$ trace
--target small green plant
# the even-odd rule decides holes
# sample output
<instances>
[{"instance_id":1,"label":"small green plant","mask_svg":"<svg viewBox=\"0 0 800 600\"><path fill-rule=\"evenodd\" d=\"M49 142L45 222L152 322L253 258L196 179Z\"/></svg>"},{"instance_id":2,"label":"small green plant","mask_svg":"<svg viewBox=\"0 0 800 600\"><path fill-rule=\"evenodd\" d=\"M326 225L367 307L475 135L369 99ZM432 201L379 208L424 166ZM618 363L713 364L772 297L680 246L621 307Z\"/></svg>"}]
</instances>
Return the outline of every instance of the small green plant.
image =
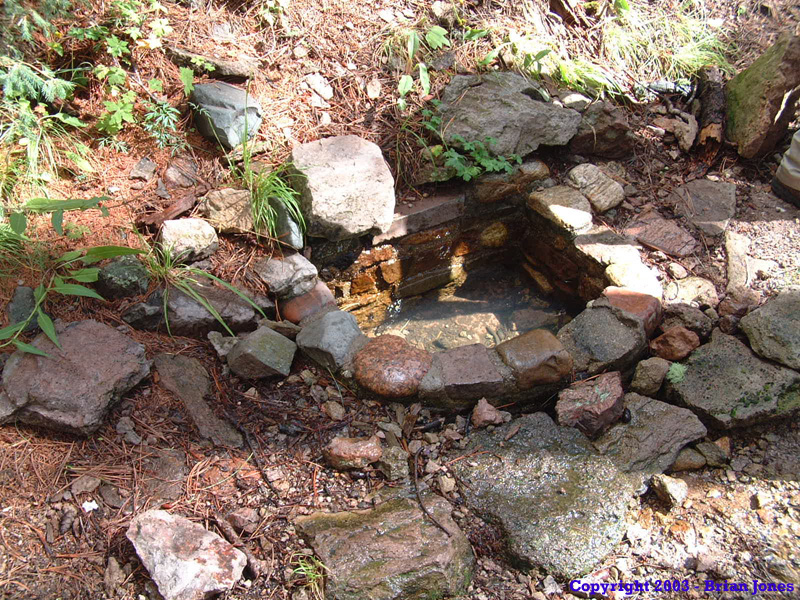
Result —
<instances>
[{"instance_id":1,"label":"small green plant","mask_svg":"<svg viewBox=\"0 0 800 600\"><path fill-rule=\"evenodd\" d=\"M290 562L296 566L291 573L298 579L297 584L306 588L311 596L314 600L324 600L324 581L328 569L316 556L299 553L292 554Z\"/></svg>"},{"instance_id":2,"label":"small green plant","mask_svg":"<svg viewBox=\"0 0 800 600\"><path fill-rule=\"evenodd\" d=\"M497 141L489 136L483 141L467 141L463 137L456 135L451 138L458 148L450 147L442 154L445 166L455 169L457 176L466 181L476 178L485 172L502 172L511 173L513 169L513 163L521 164L522 160L520 155L498 156L489 149Z\"/></svg>"},{"instance_id":3,"label":"small green plant","mask_svg":"<svg viewBox=\"0 0 800 600\"><path fill-rule=\"evenodd\" d=\"M125 123L135 123L136 120L133 113L136 94L133 90L128 90L117 101L103 101L106 111L100 118L97 123L97 129L102 132L110 136L114 136L124 128Z\"/></svg>"},{"instance_id":4,"label":"small green plant","mask_svg":"<svg viewBox=\"0 0 800 600\"><path fill-rule=\"evenodd\" d=\"M423 45L420 33L415 29L404 29L390 38L385 46L389 55L397 53L398 40L404 40L405 73L399 78L397 89L399 97L397 103L401 110L405 110L407 106L406 96L414 89L414 82L413 73L418 72L419 93L423 96L429 95L431 88L430 74L426 63L418 59L419 54L427 55L432 51L436 51L446 46L451 46L447 31L439 26L432 26L424 36L425 43Z\"/></svg>"},{"instance_id":5,"label":"small green plant","mask_svg":"<svg viewBox=\"0 0 800 600\"><path fill-rule=\"evenodd\" d=\"M176 150L186 146L185 140L177 135L177 126L180 116L180 112L168 103L163 101L148 102L148 111L143 118L143 127L155 141L159 148L172 148Z\"/></svg>"},{"instance_id":6,"label":"small green plant","mask_svg":"<svg viewBox=\"0 0 800 600\"><path fill-rule=\"evenodd\" d=\"M675 362L676 363L672 363L666 375L666 379L673 384L678 384L683 381L688 370L687 366L683 364Z\"/></svg>"},{"instance_id":7,"label":"small green plant","mask_svg":"<svg viewBox=\"0 0 800 600\"><path fill-rule=\"evenodd\" d=\"M306 225L299 203L299 193L288 184L288 166L284 165L268 172L264 171L257 173L252 172L244 177L246 183L251 193L251 207L256 234L266 234L280 242L277 221L278 214L274 207L274 203L282 204L285 209L292 218L300 227L301 231L305 231Z\"/></svg>"}]
</instances>

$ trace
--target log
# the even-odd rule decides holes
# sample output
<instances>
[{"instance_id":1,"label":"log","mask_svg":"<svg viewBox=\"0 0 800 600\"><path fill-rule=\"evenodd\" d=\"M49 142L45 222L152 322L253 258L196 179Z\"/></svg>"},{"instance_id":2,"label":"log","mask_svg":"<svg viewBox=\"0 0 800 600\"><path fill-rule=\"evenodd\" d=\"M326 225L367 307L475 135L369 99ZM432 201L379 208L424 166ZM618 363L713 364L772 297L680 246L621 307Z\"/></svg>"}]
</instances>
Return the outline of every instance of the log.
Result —
<instances>
[{"instance_id":1,"label":"log","mask_svg":"<svg viewBox=\"0 0 800 600\"><path fill-rule=\"evenodd\" d=\"M726 109L725 93L722 73L716 66L702 70L700 74L700 90L699 97L701 104L699 119L699 131L696 146L700 154L708 158L713 158L721 146L724 140Z\"/></svg>"}]
</instances>

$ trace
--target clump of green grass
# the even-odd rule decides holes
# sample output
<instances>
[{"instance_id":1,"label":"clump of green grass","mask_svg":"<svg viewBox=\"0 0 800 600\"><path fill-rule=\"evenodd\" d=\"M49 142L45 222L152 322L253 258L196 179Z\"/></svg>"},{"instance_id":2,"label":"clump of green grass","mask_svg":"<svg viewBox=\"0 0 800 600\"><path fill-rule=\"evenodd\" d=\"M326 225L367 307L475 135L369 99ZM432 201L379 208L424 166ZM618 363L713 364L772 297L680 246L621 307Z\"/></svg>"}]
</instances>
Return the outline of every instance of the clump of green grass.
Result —
<instances>
[{"instance_id":1,"label":"clump of green grass","mask_svg":"<svg viewBox=\"0 0 800 600\"><path fill-rule=\"evenodd\" d=\"M307 589L312 599L317 600L324 600L325 596L324 591L324 579L328 569L316 556L299 553L295 553L291 558L291 562L296 565L292 574L298 578L298 583Z\"/></svg>"},{"instance_id":2,"label":"clump of green grass","mask_svg":"<svg viewBox=\"0 0 800 600\"><path fill-rule=\"evenodd\" d=\"M306 226L299 200L299 194L288 182L289 173L288 166L284 165L274 170L254 172L249 166L245 168L244 180L251 193L251 207L254 225L257 235L265 234L274 239L278 239L277 222L278 215L275 206L275 202L281 204L294 221L300 226L301 231L305 232Z\"/></svg>"}]
</instances>

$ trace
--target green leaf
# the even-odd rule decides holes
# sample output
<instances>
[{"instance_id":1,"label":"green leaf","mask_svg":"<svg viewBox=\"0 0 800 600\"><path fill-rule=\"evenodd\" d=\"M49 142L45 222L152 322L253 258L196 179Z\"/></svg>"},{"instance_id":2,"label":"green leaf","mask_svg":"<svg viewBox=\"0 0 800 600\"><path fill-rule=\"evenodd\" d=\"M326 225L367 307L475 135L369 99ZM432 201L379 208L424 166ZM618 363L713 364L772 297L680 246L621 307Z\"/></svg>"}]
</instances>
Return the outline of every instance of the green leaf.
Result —
<instances>
[{"instance_id":1,"label":"green leaf","mask_svg":"<svg viewBox=\"0 0 800 600\"><path fill-rule=\"evenodd\" d=\"M13 232L21 236L25 231L27 227L27 220L23 212L17 212L9 215L9 224Z\"/></svg>"},{"instance_id":2,"label":"green leaf","mask_svg":"<svg viewBox=\"0 0 800 600\"><path fill-rule=\"evenodd\" d=\"M96 246L88 249L82 259L81 259L84 264L92 264L101 260L127 255L142 254L142 250L127 247L117 246Z\"/></svg>"},{"instance_id":3,"label":"green leaf","mask_svg":"<svg viewBox=\"0 0 800 600\"><path fill-rule=\"evenodd\" d=\"M433 26L426 35L426 41L429 47L433 50L437 50L445 46L451 46L450 40L447 37L447 30L439 26Z\"/></svg>"},{"instance_id":4,"label":"green leaf","mask_svg":"<svg viewBox=\"0 0 800 600\"><path fill-rule=\"evenodd\" d=\"M84 127L88 125L76 117L65 114L63 112L59 112L52 115L52 116L63 123L77 128Z\"/></svg>"},{"instance_id":5,"label":"green leaf","mask_svg":"<svg viewBox=\"0 0 800 600\"><path fill-rule=\"evenodd\" d=\"M80 170L86 173L94 173L95 171L91 164L87 159L75 152L67 151L64 155L71 160Z\"/></svg>"},{"instance_id":6,"label":"green leaf","mask_svg":"<svg viewBox=\"0 0 800 600\"><path fill-rule=\"evenodd\" d=\"M37 311L37 322L40 328L57 347L61 348L52 319L39 308Z\"/></svg>"},{"instance_id":7,"label":"green leaf","mask_svg":"<svg viewBox=\"0 0 800 600\"><path fill-rule=\"evenodd\" d=\"M194 88L194 70L184 67L180 67L180 79L184 86L184 95L189 96Z\"/></svg>"},{"instance_id":8,"label":"green leaf","mask_svg":"<svg viewBox=\"0 0 800 600\"><path fill-rule=\"evenodd\" d=\"M75 271L71 271L67 277L67 278L84 283L92 283L97 281L98 279L100 268L85 268Z\"/></svg>"},{"instance_id":9,"label":"green leaf","mask_svg":"<svg viewBox=\"0 0 800 600\"><path fill-rule=\"evenodd\" d=\"M24 206L25 209L32 212L43 213L63 210L85 210L95 208L100 202L109 200L109 197L104 196L87 199L78 199L56 200L45 198L35 198L28 201Z\"/></svg>"},{"instance_id":10,"label":"green leaf","mask_svg":"<svg viewBox=\"0 0 800 600\"><path fill-rule=\"evenodd\" d=\"M40 304L46 294L46 290L43 284L39 284L34 290L34 297L37 305Z\"/></svg>"},{"instance_id":11,"label":"green leaf","mask_svg":"<svg viewBox=\"0 0 800 600\"><path fill-rule=\"evenodd\" d=\"M26 353L42 356L48 358L52 358L50 355L36 347L18 340L12 340L12 344L19 350Z\"/></svg>"},{"instance_id":12,"label":"green leaf","mask_svg":"<svg viewBox=\"0 0 800 600\"><path fill-rule=\"evenodd\" d=\"M51 216L51 223L54 229L59 235L63 235L63 216L64 214L62 210L54 211Z\"/></svg>"},{"instance_id":13,"label":"green leaf","mask_svg":"<svg viewBox=\"0 0 800 600\"><path fill-rule=\"evenodd\" d=\"M55 292L64 295L88 297L103 300L105 299L90 288L77 284L72 284L62 283L59 285L54 285L51 289Z\"/></svg>"},{"instance_id":14,"label":"green leaf","mask_svg":"<svg viewBox=\"0 0 800 600\"><path fill-rule=\"evenodd\" d=\"M398 92L402 99L412 88L413 86L413 78L409 75L403 75L400 79L398 83Z\"/></svg>"},{"instance_id":15,"label":"green leaf","mask_svg":"<svg viewBox=\"0 0 800 600\"><path fill-rule=\"evenodd\" d=\"M63 263L67 263L71 262L75 260L81 256L82 252L81 250L73 250L67 252L61 256L58 260L58 262Z\"/></svg>"},{"instance_id":16,"label":"green leaf","mask_svg":"<svg viewBox=\"0 0 800 600\"><path fill-rule=\"evenodd\" d=\"M419 42L419 37L416 31L411 31L408 35L407 44L408 60L412 62L419 48L420 40Z\"/></svg>"},{"instance_id":17,"label":"green leaf","mask_svg":"<svg viewBox=\"0 0 800 600\"><path fill-rule=\"evenodd\" d=\"M484 37L488 35L489 31L485 29L468 29L463 36L464 41L473 41Z\"/></svg>"},{"instance_id":18,"label":"green leaf","mask_svg":"<svg viewBox=\"0 0 800 600\"><path fill-rule=\"evenodd\" d=\"M209 301L192 287L189 282L179 282L177 285L182 291L194 299L204 307L224 328L231 336L235 336L235 335L216 309L211 305Z\"/></svg>"},{"instance_id":19,"label":"green leaf","mask_svg":"<svg viewBox=\"0 0 800 600\"><path fill-rule=\"evenodd\" d=\"M538 62L551 53L551 49L544 49L536 54L534 57L534 61Z\"/></svg>"},{"instance_id":20,"label":"green leaf","mask_svg":"<svg viewBox=\"0 0 800 600\"><path fill-rule=\"evenodd\" d=\"M116 35L112 35L106 39L107 49L108 54L116 58L119 58L126 54L130 54L130 50L128 46L128 42L121 40Z\"/></svg>"},{"instance_id":21,"label":"green leaf","mask_svg":"<svg viewBox=\"0 0 800 600\"><path fill-rule=\"evenodd\" d=\"M484 67L487 66L495 60L499 53L501 48L498 47L489 52L482 60L478 62L478 66Z\"/></svg>"},{"instance_id":22,"label":"green leaf","mask_svg":"<svg viewBox=\"0 0 800 600\"><path fill-rule=\"evenodd\" d=\"M151 79L148 83L148 87L155 92L163 92L163 82L159 79Z\"/></svg>"},{"instance_id":23,"label":"green leaf","mask_svg":"<svg viewBox=\"0 0 800 600\"><path fill-rule=\"evenodd\" d=\"M22 330L26 324L23 320L22 322L7 326L7 327L0 329L0 340L8 339L14 336L18 332Z\"/></svg>"},{"instance_id":24,"label":"green leaf","mask_svg":"<svg viewBox=\"0 0 800 600\"><path fill-rule=\"evenodd\" d=\"M420 77L419 77L422 90L424 95L428 95L430 92L430 78L427 66L423 63L419 63L418 65L420 73Z\"/></svg>"}]
</instances>

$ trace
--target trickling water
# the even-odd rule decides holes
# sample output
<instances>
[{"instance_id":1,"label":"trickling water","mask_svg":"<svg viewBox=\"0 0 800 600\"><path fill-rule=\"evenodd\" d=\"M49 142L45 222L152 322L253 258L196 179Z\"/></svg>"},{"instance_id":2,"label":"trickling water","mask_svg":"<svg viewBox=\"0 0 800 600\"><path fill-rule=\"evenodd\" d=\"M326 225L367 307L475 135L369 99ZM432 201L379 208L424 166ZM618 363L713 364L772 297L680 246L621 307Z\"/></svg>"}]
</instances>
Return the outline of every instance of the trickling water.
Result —
<instances>
[{"instance_id":1,"label":"trickling water","mask_svg":"<svg viewBox=\"0 0 800 600\"><path fill-rule=\"evenodd\" d=\"M544 328L555 332L570 319L563 304L542 297L526 285L525 276L516 270L503 266L488 266L471 271L463 282L432 291L420 296L395 301L387 310L387 318L382 324L368 331L368 335L393 334L403 337L415 345L432 352L477 343L491 347L531 329Z\"/></svg>"}]
</instances>

